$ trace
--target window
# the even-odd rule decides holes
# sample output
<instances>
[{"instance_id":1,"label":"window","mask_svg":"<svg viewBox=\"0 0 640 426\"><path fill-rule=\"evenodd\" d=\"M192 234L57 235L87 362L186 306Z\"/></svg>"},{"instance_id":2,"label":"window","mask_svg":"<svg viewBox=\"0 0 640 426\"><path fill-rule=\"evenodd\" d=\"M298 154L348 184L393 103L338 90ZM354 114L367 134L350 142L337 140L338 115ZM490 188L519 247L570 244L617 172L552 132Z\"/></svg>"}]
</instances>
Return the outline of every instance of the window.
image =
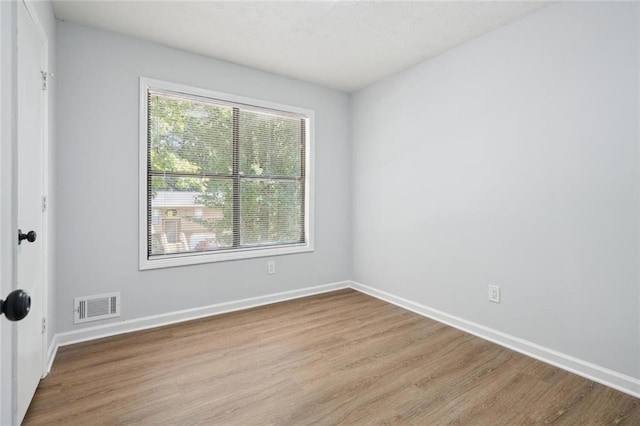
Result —
<instances>
[{"instance_id":1,"label":"window","mask_svg":"<svg viewBox=\"0 0 640 426\"><path fill-rule=\"evenodd\" d=\"M311 171L313 111L148 79L141 77L140 156L140 268L145 269L312 251L312 216Z\"/></svg>"}]
</instances>

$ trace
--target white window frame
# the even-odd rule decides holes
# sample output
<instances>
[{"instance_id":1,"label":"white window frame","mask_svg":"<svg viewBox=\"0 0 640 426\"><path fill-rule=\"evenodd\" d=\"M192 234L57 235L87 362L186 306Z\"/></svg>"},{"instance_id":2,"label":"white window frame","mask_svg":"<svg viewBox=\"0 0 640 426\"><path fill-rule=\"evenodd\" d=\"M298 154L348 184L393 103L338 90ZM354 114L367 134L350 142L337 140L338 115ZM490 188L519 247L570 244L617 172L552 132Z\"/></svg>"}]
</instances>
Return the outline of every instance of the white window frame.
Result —
<instances>
[{"instance_id":1,"label":"white window frame","mask_svg":"<svg viewBox=\"0 0 640 426\"><path fill-rule=\"evenodd\" d=\"M145 270L226 261L312 252L314 248L314 169L315 147L314 141L315 127L315 115L313 110L230 94L140 76L139 137L139 270ZM178 253L154 256L150 259L147 252L148 225L147 202L148 174L148 157L147 96L149 88L208 98L225 102L230 102L302 115L307 118L306 128L305 201L305 230L306 242L280 246L243 248L201 253Z\"/></svg>"}]
</instances>

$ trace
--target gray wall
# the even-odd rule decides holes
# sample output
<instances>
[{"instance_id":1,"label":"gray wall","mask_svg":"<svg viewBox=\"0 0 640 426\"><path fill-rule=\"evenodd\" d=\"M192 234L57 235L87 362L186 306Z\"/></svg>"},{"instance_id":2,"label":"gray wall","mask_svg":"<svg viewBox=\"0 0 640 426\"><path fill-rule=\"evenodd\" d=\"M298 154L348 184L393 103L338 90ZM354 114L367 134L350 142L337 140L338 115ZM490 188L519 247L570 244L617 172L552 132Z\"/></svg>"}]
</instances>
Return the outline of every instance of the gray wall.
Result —
<instances>
[{"instance_id":1,"label":"gray wall","mask_svg":"<svg viewBox=\"0 0 640 426\"><path fill-rule=\"evenodd\" d=\"M122 291L122 317L111 322L125 320L345 280L349 278L348 225L348 155L349 97L343 93L122 36L58 21L58 130L57 175L58 184L57 255L58 308L57 331L63 332L81 328L73 325L73 297L115 291ZM138 272L138 104L140 75L224 92L313 109L316 117L315 252L276 257L276 275L267 275L265 258Z\"/></svg>"},{"instance_id":2,"label":"gray wall","mask_svg":"<svg viewBox=\"0 0 640 426\"><path fill-rule=\"evenodd\" d=\"M640 377L639 322L639 105L638 3L567 3L554 5L367 88L352 96L352 208L353 280L430 307L633 376ZM487 284L501 285L503 302L495 305L487 301Z\"/></svg>"}]
</instances>

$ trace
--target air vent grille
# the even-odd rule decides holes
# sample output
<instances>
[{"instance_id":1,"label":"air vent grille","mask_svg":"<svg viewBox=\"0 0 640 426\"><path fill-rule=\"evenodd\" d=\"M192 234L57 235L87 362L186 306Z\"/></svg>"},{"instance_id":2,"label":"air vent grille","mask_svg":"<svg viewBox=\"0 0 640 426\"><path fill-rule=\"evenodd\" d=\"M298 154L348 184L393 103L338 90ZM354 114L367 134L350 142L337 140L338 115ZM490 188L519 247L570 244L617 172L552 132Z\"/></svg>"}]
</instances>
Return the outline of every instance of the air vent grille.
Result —
<instances>
[{"instance_id":1,"label":"air vent grille","mask_svg":"<svg viewBox=\"0 0 640 426\"><path fill-rule=\"evenodd\" d=\"M114 293L80 297L76 297L74 300L74 323L79 323L105 319L120 316L120 292Z\"/></svg>"}]
</instances>

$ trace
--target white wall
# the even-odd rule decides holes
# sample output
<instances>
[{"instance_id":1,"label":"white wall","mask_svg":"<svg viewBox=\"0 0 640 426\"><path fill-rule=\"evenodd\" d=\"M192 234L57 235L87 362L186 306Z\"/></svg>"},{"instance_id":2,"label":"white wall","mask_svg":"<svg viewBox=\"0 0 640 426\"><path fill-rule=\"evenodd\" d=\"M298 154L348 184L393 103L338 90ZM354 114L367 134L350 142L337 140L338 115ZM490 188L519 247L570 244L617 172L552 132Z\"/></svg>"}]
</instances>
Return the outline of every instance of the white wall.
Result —
<instances>
[{"instance_id":1,"label":"white wall","mask_svg":"<svg viewBox=\"0 0 640 426\"><path fill-rule=\"evenodd\" d=\"M352 208L353 278L359 282L427 306L631 376L640 377L639 280L639 88L638 3L567 3L554 5L367 88L352 96ZM487 284L501 285L503 302L495 305L487 301Z\"/></svg>"},{"instance_id":2,"label":"white wall","mask_svg":"<svg viewBox=\"0 0 640 426\"><path fill-rule=\"evenodd\" d=\"M343 93L134 39L58 21L58 66L57 79L59 83L57 175L58 185L57 233L58 333L81 328L73 324L73 297L115 291L122 291L122 318L109 321L115 322L345 280L349 278L348 241L348 127L349 97ZM277 274L267 275L265 258L138 272L138 104L140 75L315 110L316 132L315 252L276 257ZM84 324L89 327L110 322Z\"/></svg>"}]
</instances>

